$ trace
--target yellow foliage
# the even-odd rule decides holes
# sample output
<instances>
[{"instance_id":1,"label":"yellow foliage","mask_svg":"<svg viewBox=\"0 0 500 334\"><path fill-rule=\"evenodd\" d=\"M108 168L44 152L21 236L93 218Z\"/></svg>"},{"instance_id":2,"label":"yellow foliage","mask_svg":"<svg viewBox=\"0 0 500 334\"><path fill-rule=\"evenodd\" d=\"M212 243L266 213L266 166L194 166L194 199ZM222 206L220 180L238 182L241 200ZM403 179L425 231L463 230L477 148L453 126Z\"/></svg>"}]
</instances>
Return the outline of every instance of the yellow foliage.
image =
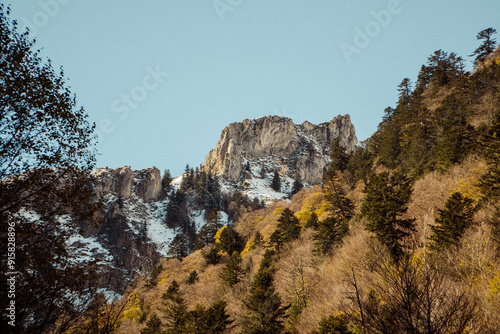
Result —
<instances>
[{"instance_id":1,"label":"yellow foliage","mask_svg":"<svg viewBox=\"0 0 500 334\"><path fill-rule=\"evenodd\" d=\"M273 211L274 216L279 216L281 215L285 208L283 207L277 207L279 208L275 209L274 213Z\"/></svg>"},{"instance_id":2,"label":"yellow foliage","mask_svg":"<svg viewBox=\"0 0 500 334\"><path fill-rule=\"evenodd\" d=\"M126 310L123 314L123 318L127 320L132 320L139 321L141 318L143 314L142 310L141 310L140 306L135 306Z\"/></svg>"},{"instance_id":3,"label":"yellow foliage","mask_svg":"<svg viewBox=\"0 0 500 334\"><path fill-rule=\"evenodd\" d=\"M296 213L296 217L298 218L299 222L303 223L307 221L310 216L312 212L316 213L318 217L321 217L324 213L328 211L331 205L326 201L322 192L316 192L307 196L303 201L302 205L301 210Z\"/></svg>"},{"instance_id":4,"label":"yellow foliage","mask_svg":"<svg viewBox=\"0 0 500 334\"><path fill-rule=\"evenodd\" d=\"M488 302L492 305L494 309L498 309L500 305L500 273L496 273L498 274L490 280L488 286L489 286L489 290L487 294L487 298Z\"/></svg>"},{"instance_id":5,"label":"yellow foliage","mask_svg":"<svg viewBox=\"0 0 500 334\"><path fill-rule=\"evenodd\" d=\"M139 296L137 291L135 291L129 296L128 301L129 307L123 314L123 318L127 320L134 320L139 321L143 315L143 311L141 305L141 300Z\"/></svg>"},{"instance_id":6,"label":"yellow foliage","mask_svg":"<svg viewBox=\"0 0 500 334\"><path fill-rule=\"evenodd\" d=\"M295 215L299 221L301 223L305 223L309 218L311 214L312 213L306 210L299 210Z\"/></svg>"},{"instance_id":7,"label":"yellow foliage","mask_svg":"<svg viewBox=\"0 0 500 334\"><path fill-rule=\"evenodd\" d=\"M450 188L450 195L456 192L459 192L465 196L469 197L477 201L481 194L479 187L477 185L481 177L484 173L484 168L479 167L469 171L470 174L465 177L460 177L455 184L455 185Z\"/></svg>"},{"instance_id":8,"label":"yellow foliage","mask_svg":"<svg viewBox=\"0 0 500 334\"><path fill-rule=\"evenodd\" d=\"M241 254L241 257L244 258L247 253L251 251L254 245L253 239L250 239L246 244L246 245L244 249Z\"/></svg>"},{"instance_id":9,"label":"yellow foliage","mask_svg":"<svg viewBox=\"0 0 500 334\"><path fill-rule=\"evenodd\" d=\"M215 241L216 243L220 243L220 238L223 230L227 228L227 225L223 226L221 229L220 228L217 232L215 236Z\"/></svg>"}]
</instances>

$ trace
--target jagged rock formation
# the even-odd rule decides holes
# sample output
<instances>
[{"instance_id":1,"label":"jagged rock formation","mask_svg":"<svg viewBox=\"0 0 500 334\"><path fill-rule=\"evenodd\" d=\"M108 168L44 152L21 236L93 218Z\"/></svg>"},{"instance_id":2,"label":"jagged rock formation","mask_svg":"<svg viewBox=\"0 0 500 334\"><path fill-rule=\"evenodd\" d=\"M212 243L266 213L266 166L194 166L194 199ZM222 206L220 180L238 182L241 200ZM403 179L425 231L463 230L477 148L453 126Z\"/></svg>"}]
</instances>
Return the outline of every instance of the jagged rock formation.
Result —
<instances>
[{"instance_id":1,"label":"jagged rock formation","mask_svg":"<svg viewBox=\"0 0 500 334\"><path fill-rule=\"evenodd\" d=\"M159 199L161 192L161 175L159 170L155 167L135 172L134 173L128 165L122 168L117 168L112 170L108 168L99 168L93 173L96 178L95 188L100 197L108 193L114 193L123 199L128 199L132 193L132 187L135 181L138 193L137 195L145 201L155 200Z\"/></svg>"},{"instance_id":2,"label":"jagged rock formation","mask_svg":"<svg viewBox=\"0 0 500 334\"><path fill-rule=\"evenodd\" d=\"M115 169L99 168L93 172L96 195L104 204L103 221L98 227L87 225L82 226L82 235L77 239L81 246L89 248L88 253L94 257L107 259L101 262L101 284L118 293L123 293L128 285L141 273L150 272L161 257L165 256L174 233L163 224L166 203L162 192L160 171L155 167L133 172L129 166Z\"/></svg>"},{"instance_id":3,"label":"jagged rock formation","mask_svg":"<svg viewBox=\"0 0 500 334\"><path fill-rule=\"evenodd\" d=\"M310 184L319 184L322 180L324 171L328 164L328 151L333 139L340 137L340 144L346 147L347 151L354 150L358 142L349 115L338 115L329 122L315 125L307 121L299 125L293 123L290 118L277 116L268 116L230 124L222 132L221 137L216 147L208 155L202 169L215 175L222 175L230 182L236 182L245 177L245 172L249 163L259 164L263 173L270 172L274 169L279 169L281 173L290 176L297 174L301 180Z\"/></svg>"}]
</instances>

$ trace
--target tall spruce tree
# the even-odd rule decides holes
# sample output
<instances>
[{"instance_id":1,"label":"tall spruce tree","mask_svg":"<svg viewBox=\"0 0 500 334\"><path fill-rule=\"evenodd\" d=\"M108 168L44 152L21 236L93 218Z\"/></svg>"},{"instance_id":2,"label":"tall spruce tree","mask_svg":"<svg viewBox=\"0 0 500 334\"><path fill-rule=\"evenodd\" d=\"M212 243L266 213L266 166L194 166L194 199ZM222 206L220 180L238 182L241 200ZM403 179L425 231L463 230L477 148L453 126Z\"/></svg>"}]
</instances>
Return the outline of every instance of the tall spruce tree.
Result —
<instances>
[{"instance_id":1,"label":"tall spruce tree","mask_svg":"<svg viewBox=\"0 0 500 334\"><path fill-rule=\"evenodd\" d=\"M271 187L274 191L279 192L281 189L281 182L279 174L277 170L276 169L273 175L272 184L271 182Z\"/></svg>"},{"instance_id":2,"label":"tall spruce tree","mask_svg":"<svg viewBox=\"0 0 500 334\"><path fill-rule=\"evenodd\" d=\"M316 227L314 228L315 232L313 236L314 244L314 252L318 254L327 254L331 251L333 246L341 243L343 237L347 231L347 221L339 219L335 217L329 217L324 220L318 222Z\"/></svg>"},{"instance_id":3,"label":"tall spruce tree","mask_svg":"<svg viewBox=\"0 0 500 334\"><path fill-rule=\"evenodd\" d=\"M479 40L484 40L480 46L474 51L474 53L470 55L471 57L476 56L474 60L474 64L477 65L485 60L487 56L495 50L496 46L496 40L492 36L496 33L496 29L490 27L483 30L477 34L476 38Z\"/></svg>"},{"instance_id":4,"label":"tall spruce tree","mask_svg":"<svg viewBox=\"0 0 500 334\"><path fill-rule=\"evenodd\" d=\"M274 246L275 250L279 253L283 245L288 242L295 240L299 237L301 228L298 220L295 215L293 211L288 208L285 208L278 219L278 224L276 229L273 233L270 238L270 243Z\"/></svg>"},{"instance_id":5,"label":"tall spruce tree","mask_svg":"<svg viewBox=\"0 0 500 334\"><path fill-rule=\"evenodd\" d=\"M282 306L282 300L276 292L273 284L274 268L272 268L272 259L271 261L272 252L267 250L261 263L259 270L255 276L251 286L249 297L244 301L248 311L248 315L242 320L242 333L247 334L278 334L284 332L284 321L286 318L287 307Z\"/></svg>"},{"instance_id":6,"label":"tall spruce tree","mask_svg":"<svg viewBox=\"0 0 500 334\"><path fill-rule=\"evenodd\" d=\"M371 176L364 191L366 195L360 211L368 220L366 227L367 230L375 233L380 242L387 246L390 251L393 258L396 262L404 253L404 239L409 236L414 229L414 225L415 219L403 218L407 210L407 203L409 202L412 191L412 181L404 175L395 175L391 176L387 173L382 173Z\"/></svg>"},{"instance_id":7,"label":"tall spruce tree","mask_svg":"<svg viewBox=\"0 0 500 334\"><path fill-rule=\"evenodd\" d=\"M433 233L431 236L432 245L434 249L445 249L452 245L457 245L466 229L472 225L474 214L477 210L474 204L474 200L458 192L454 192L446 202L444 209L440 209L438 215L435 220L436 224L431 227Z\"/></svg>"},{"instance_id":8,"label":"tall spruce tree","mask_svg":"<svg viewBox=\"0 0 500 334\"><path fill-rule=\"evenodd\" d=\"M166 329L165 334L173 334L184 333L186 328L187 314L187 307L183 297L180 291L180 287L177 281L173 280L169 286L167 290L162 296L163 303L165 307L164 314L167 319L167 323L165 325Z\"/></svg>"},{"instance_id":9,"label":"tall spruce tree","mask_svg":"<svg viewBox=\"0 0 500 334\"><path fill-rule=\"evenodd\" d=\"M168 169L164 171L161 182L162 188L167 192L169 192L171 188L170 183L171 183L173 178L172 177L170 171Z\"/></svg>"},{"instance_id":10,"label":"tall spruce tree","mask_svg":"<svg viewBox=\"0 0 500 334\"><path fill-rule=\"evenodd\" d=\"M163 333L161 329L163 325L160 319L156 313L153 313L150 317L150 318L147 322L145 328L141 330L141 334L161 334Z\"/></svg>"},{"instance_id":11,"label":"tall spruce tree","mask_svg":"<svg viewBox=\"0 0 500 334\"><path fill-rule=\"evenodd\" d=\"M241 279L245 272L241 267L242 259L238 252L233 252L229 260L226 265L223 269L220 275L222 281L230 286L237 284Z\"/></svg>"}]
</instances>

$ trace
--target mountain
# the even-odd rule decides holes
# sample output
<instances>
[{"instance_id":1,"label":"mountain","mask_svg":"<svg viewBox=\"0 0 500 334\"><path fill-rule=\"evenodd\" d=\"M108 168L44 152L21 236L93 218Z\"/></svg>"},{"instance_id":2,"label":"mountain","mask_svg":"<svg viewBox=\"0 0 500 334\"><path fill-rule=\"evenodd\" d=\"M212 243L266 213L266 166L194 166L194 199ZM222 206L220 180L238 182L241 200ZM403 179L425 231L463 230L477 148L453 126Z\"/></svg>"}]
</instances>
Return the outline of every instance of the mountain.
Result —
<instances>
[{"instance_id":1,"label":"mountain","mask_svg":"<svg viewBox=\"0 0 500 334\"><path fill-rule=\"evenodd\" d=\"M276 116L266 116L255 119L246 119L241 122L232 123L223 130L220 139L215 148L208 155L202 169L215 175L220 175L230 182L237 182L244 178L248 178L248 170L244 170L248 164L266 173L276 170L287 176L298 175L302 181L312 185L321 183L324 172L328 164L328 152L333 139L338 137L341 145L345 147L347 151L353 151L358 143L353 125L349 115L338 115L329 122L316 125L306 121L299 125L293 123L291 118Z\"/></svg>"},{"instance_id":2,"label":"mountain","mask_svg":"<svg viewBox=\"0 0 500 334\"><path fill-rule=\"evenodd\" d=\"M355 129L348 115L338 115L330 121L316 125L306 121L301 124L294 124L291 118L276 116L266 116L255 119L246 119L241 122L230 123L222 132L221 137L216 146L207 156L201 170L219 177L220 181L228 188L242 191L249 196L253 198L257 197L268 201L285 198L291 193L294 181L299 179L303 184L313 185L320 184L329 162L329 149L334 139L338 138L341 146L345 147L346 152L354 151L358 143L355 133ZM281 178L281 191L273 191L269 186L276 170Z\"/></svg>"},{"instance_id":3,"label":"mountain","mask_svg":"<svg viewBox=\"0 0 500 334\"><path fill-rule=\"evenodd\" d=\"M155 167L134 172L129 166L114 169L100 168L92 172L95 196L104 203L101 224L97 227L84 223L80 224L81 233L75 232L68 243L77 248L82 257L99 259L100 275L100 284L110 296L123 293L134 280L149 273L162 258L169 256L170 245L177 234L192 234L188 251L192 251L196 236L192 232L198 233L205 224L211 209L217 209L219 224L229 224L236 217L231 203L238 202L238 212L250 210L251 200L241 203L233 198L236 193L268 203L290 196L295 174L307 185L320 184L329 161L329 146L336 137L347 151L354 150L358 142L349 115L338 116L329 122L316 125L307 122L297 125L288 117L270 116L230 124L222 131L221 138L217 145L208 155L205 162L198 171L181 175L173 180L168 190L162 186L161 172ZM199 189L203 173L213 176L218 186L211 192L217 192L215 203L207 207L202 198L207 194L202 194ZM168 220L170 204L178 191L186 193L184 218L174 222ZM273 171L279 171L281 189L277 191L271 189ZM182 183L191 183L190 188Z\"/></svg>"}]
</instances>

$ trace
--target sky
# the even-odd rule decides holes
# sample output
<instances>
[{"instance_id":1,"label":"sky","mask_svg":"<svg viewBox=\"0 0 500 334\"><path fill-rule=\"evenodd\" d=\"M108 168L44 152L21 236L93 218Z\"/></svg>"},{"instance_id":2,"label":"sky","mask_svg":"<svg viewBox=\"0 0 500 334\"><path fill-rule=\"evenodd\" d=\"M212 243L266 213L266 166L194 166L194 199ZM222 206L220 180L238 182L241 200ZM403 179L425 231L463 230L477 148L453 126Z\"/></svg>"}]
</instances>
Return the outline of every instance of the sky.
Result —
<instances>
[{"instance_id":1,"label":"sky","mask_svg":"<svg viewBox=\"0 0 500 334\"><path fill-rule=\"evenodd\" d=\"M367 139L376 129L386 107L395 105L398 84L406 77L415 82L420 67L435 50L454 52L466 59L467 69L472 70L471 54L479 45L475 35L489 26L500 30L500 1L494 0L313 0L147 0L1 0L11 6L11 18L17 20L21 28L28 27L44 57L50 58L55 68L63 67L67 83L89 116L89 122L95 122L99 140L97 166L115 168L127 165L137 170L155 166L161 170L169 169L174 176L182 173L186 165L199 166L218 142L222 130L230 123L267 115L279 115L289 117L299 124L307 120L315 124L328 122L338 115L350 114L359 140Z\"/></svg>"}]
</instances>

